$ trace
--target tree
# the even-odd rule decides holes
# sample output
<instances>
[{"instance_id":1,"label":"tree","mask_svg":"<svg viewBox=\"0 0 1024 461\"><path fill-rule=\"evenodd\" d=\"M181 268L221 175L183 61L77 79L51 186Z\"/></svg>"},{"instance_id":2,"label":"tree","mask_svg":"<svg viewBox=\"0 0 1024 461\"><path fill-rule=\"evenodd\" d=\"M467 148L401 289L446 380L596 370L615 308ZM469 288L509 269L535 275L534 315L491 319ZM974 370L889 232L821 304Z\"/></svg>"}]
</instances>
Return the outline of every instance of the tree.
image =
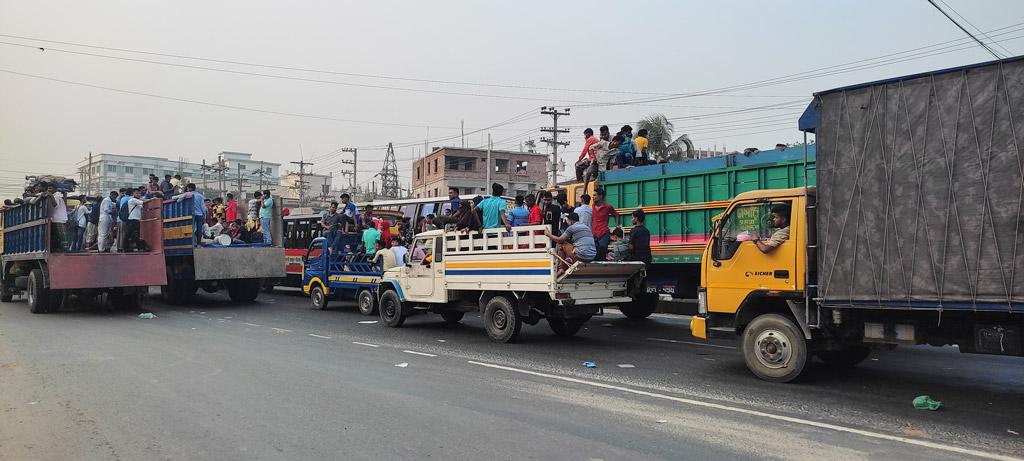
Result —
<instances>
[{"instance_id":1,"label":"tree","mask_svg":"<svg viewBox=\"0 0 1024 461\"><path fill-rule=\"evenodd\" d=\"M637 129L648 129L648 149L652 158L661 161L677 161L687 157L692 153L693 148L688 136L684 134L673 140L674 124L663 114L657 113L646 116L637 123Z\"/></svg>"}]
</instances>

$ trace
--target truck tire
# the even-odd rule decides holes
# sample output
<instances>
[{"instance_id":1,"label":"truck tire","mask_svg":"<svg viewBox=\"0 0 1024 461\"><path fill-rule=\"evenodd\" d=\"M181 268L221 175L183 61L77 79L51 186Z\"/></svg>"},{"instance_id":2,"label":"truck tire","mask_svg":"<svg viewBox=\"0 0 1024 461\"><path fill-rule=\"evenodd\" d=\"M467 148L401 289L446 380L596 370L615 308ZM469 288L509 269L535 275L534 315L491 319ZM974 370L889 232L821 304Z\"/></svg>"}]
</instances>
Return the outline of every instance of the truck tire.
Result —
<instances>
[{"instance_id":1,"label":"truck tire","mask_svg":"<svg viewBox=\"0 0 1024 461\"><path fill-rule=\"evenodd\" d=\"M519 312L508 299L503 296L494 296L489 300L485 306L483 319L486 331L489 337L496 342L507 343L515 341L521 331L522 325L522 318Z\"/></svg>"},{"instance_id":2,"label":"truck tire","mask_svg":"<svg viewBox=\"0 0 1024 461\"><path fill-rule=\"evenodd\" d=\"M567 318L549 318L547 319L549 327L556 335L564 337L570 337L576 334L591 317L592 316L584 316L586 317Z\"/></svg>"},{"instance_id":3,"label":"truck tire","mask_svg":"<svg viewBox=\"0 0 1024 461\"><path fill-rule=\"evenodd\" d=\"M5 282L0 287L0 302L10 302L13 300L14 288L13 283L9 284Z\"/></svg>"},{"instance_id":4,"label":"truck tire","mask_svg":"<svg viewBox=\"0 0 1024 461\"><path fill-rule=\"evenodd\" d=\"M189 280L175 279L168 276L167 285L161 286L161 298L166 304L177 305L185 303L198 289L198 285Z\"/></svg>"},{"instance_id":5,"label":"truck tire","mask_svg":"<svg viewBox=\"0 0 1024 461\"><path fill-rule=\"evenodd\" d=\"M29 275L27 289L28 304L31 313L45 313L50 311L51 302L50 295L50 290L43 286L43 275L41 269L32 269Z\"/></svg>"},{"instance_id":6,"label":"truck tire","mask_svg":"<svg viewBox=\"0 0 1024 461\"><path fill-rule=\"evenodd\" d=\"M440 314L446 323L453 326L459 324L465 315L465 311L445 311Z\"/></svg>"},{"instance_id":7,"label":"truck tire","mask_svg":"<svg viewBox=\"0 0 1024 461\"><path fill-rule=\"evenodd\" d=\"M139 288L132 287L128 288L124 288L110 292L109 299L113 308L136 309L140 307L142 303L143 290Z\"/></svg>"},{"instance_id":8,"label":"truck tire","mask_svg":"<svg viewBox=\"0 0 1024 461\"><path fill-rule=\"evenodd\" d=\"M265 280L261 279L245 279L241 281L241 286L242 290L240 294L242 302L254 302L259 297L260 289Z\"/></svg>"},{"instance_id":9,"label":"truck tire","mask_svg":"<svg viewBox=\"0 0 1024 461\"><path fill-rule=\"evenodd\" d=\"M317 284L312 287L310 293L310 297L313 307L318 310L326 310L329 302L326 294L324 291L323 287Z\"/></svg>"},{"instance_id":10,"label":"truck tire","mask_svg":"<svg viewBox=\"0 0 1024 461\"><path fill-rule=\"evenodd\" d=\"M644 292L636 296L633 301L619 306L620 311L628 318L636 320L643 319L649 317L656 309L659 301L659 297L657 293L648 293Z\"/></svg>"},{"instance_id":11,"label":"truck tire","mask_svg":"<svg viewBox=\"0 0 1024 461\"><path fill-rule=\"evenodd\" d=\"M403 305L396 292L392 289L387 289L382 295L380 299L379 314L383 324L390 327L401 327L406 319L406 313Z\"/></svg>"},{"instance_id":12,"label":"truck tire","mask_svg":"<svg viewBox=\"0 0 1024 461\"><path fill-rule=\"evenodd\" d=\"M869 347L861 345L858 345L839 350L820 351L815 354L826 364L836 368L847 368L852 367L862 362L870 355L871 351Z\"/></svg>"},{"instance_id":13,"label":"truck tire","mask_svg":"<svg viewBox=\"0 0 1024 461\"><path fill-rule=\"evenodd\" d=\"M265 279L262 284L262 291L265 293L270 294L274 292L275 284L273 280L269 279Z\"/></svg>"},{"instance_id":14,"label":"truck tire","mask_svg":"<svg viewBox=\"0 0 1024 461\"><path fill-rule=\"evenodd\" d=\"M375 315L377 312L377 303L375 297L370 289L361 289L357 296L357 306L359 311L362 315L369 316Z\"/></svg>"},{"instance_id":15,"label":"truck tire","mask_svg":"<svg viewBox=\"0 0 1024 461\"><path fill-rule=\"evenodd\" d=\"M797 378L803 370L808 359L808 349L802 331L792 320L780 314L765 314L755 318L744 330L741 342L744 359L749 370L761 379L773 382L788 382Z\"/></svg>"}]
</instances>

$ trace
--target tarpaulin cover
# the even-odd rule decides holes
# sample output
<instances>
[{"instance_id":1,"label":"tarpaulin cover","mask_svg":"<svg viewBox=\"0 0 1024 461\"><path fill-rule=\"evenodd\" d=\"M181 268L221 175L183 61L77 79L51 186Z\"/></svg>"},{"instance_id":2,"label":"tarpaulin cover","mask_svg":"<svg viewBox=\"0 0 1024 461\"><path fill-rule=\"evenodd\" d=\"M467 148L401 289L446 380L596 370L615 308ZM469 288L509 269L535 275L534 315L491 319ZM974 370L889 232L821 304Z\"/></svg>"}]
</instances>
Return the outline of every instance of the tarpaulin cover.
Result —
<instances>
[{"instance_id":1,"label":"tarpaulin cover","mask_svg":"<svg viewBox=\"0 0 1024 461\"><path fill-rule=\"evenodd\" d=\"M877 304L985 309L1019 308L1024 299L1024 110L1024 61L1014 60L886 81L818 94L816 100L821 123L816 127L818 199L817 211L819 294L827 304Z\"/></svg>"}]
</instances>

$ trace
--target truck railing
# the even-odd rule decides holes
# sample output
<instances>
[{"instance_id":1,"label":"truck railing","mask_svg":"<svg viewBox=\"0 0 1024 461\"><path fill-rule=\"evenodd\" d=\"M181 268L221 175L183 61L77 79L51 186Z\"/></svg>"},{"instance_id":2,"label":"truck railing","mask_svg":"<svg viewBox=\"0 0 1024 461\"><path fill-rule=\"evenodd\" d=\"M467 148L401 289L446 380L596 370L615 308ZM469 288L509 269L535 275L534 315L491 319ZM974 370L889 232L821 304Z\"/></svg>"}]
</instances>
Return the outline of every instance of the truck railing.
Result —
<instances>
[{"instance_id":1,"label":"truck railing","mask_svg":"<svg viewBox=\"0 0 1024 461\"><path fill-rule=\"evenodd\" d=\"M444 234L444 251L446 255L453 253L464 254L485 253L509 249L524 250L530 250L538 252L549 252L552 247L552 241L544 234L544 230L551 228L547 225L515 226L509 232L504 227L485 229L480 232L449 231Z\"/></svg>"},{"instance_id":2,"label":"truck railing","mask_svg":"<svg viewBox=\"0 0 1024 461\"><path fill-rule=\"evenodd\" d=\"M5 257L17 256L22 257L32 257L46 254L49 249L50 230L48 225L51 221L49 214L50 202L53 198L45 197L33 202L6 209L3 213L4 225L3 253Z\"/></svg>"}]
</instances>

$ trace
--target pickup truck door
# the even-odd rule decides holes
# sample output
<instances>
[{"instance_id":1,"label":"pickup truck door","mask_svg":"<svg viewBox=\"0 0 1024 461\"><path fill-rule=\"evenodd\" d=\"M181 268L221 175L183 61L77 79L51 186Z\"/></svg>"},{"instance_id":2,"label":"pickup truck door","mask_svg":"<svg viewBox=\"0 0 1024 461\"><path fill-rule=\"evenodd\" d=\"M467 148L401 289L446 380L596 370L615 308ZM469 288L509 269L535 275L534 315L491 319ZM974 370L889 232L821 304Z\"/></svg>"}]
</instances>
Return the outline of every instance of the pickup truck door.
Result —
<instances>
[{"instance_id":1,"label":"pickup truck door","mask_svg":"<svg viewBox=\"0 0 1024 461\"><path fill-rule=\"evenodd\" d=\"M435 284L435 269L440 267L440 263L434 262L435 254L434 238L417 238L414 243L408 267L408 276L405 280L407 285L402 287L409 296L421 299L430 297L434 294ZM417 247L422 251L422 255L418 254Z\"/></svg>"},{"instance_id":2,"label":"pickup truck door","mask_svg":"<svg viewBox=\"0 0 1024 461\"><path fill-rule=\"evenodd\" d=\"M314 240L310 245L306 253L303 257L303 279L304 285L308 284L313 278L318 278L323 282L325 286L329 284L327 269L329 255L323 250L324 240Z\"/></svg>"}]
</instances>

